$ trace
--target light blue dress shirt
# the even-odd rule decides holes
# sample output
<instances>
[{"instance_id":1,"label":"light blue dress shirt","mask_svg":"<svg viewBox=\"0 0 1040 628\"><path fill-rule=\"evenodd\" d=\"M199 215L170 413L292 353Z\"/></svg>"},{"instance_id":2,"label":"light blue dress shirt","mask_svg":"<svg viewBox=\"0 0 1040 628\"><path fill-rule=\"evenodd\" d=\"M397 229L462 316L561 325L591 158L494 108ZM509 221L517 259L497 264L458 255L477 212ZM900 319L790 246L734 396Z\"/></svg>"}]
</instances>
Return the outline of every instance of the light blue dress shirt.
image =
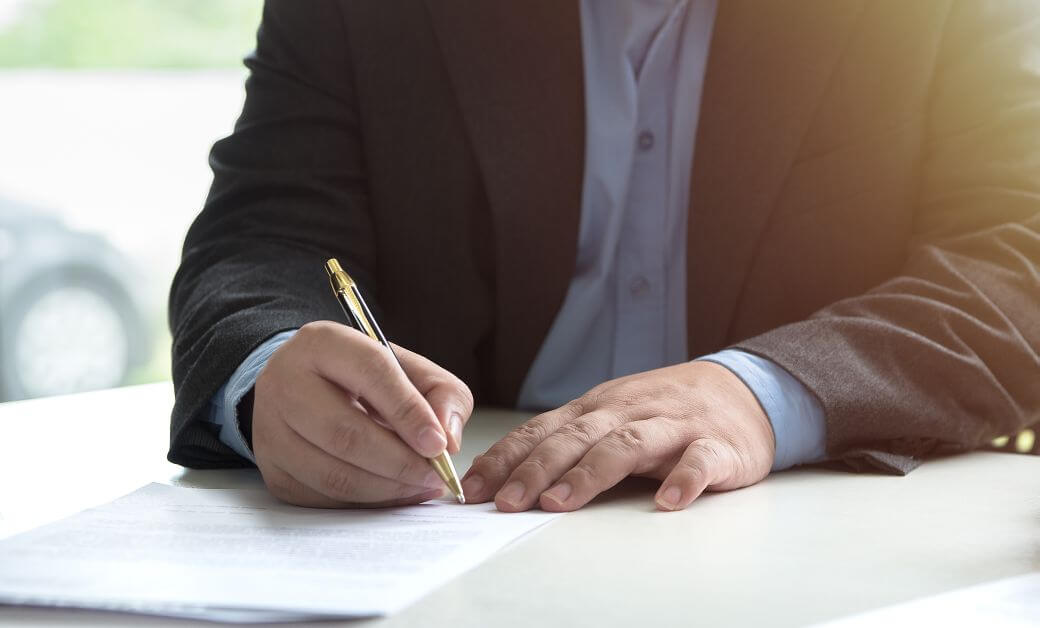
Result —
<instances>
[{"instance_id":1,"label":"light blue dress shirt","mask_svg":"<svg viewBox=\"0 0 1040 628\"><path fill-rule=\"evenodd\" d=\"M587 138L577 263L565 300L520 389L519 406L540 410L560 406L603 381L686 361L686 237L690 179L701 95L717 0L634 0L627 2L581 1L585 77ZM735 350L727 350L701 358L727 367L753 391L771 421L776 440L774 471L825 458L825 427L823 411L815 397L787 371L767 359ZM237 403L249 391L268 356L294 332L284 332L273 337L250 354L212 401L211 421L220 426L220 439L245 458L253 460L234 419Z\"/></svg>"}]
</instances>

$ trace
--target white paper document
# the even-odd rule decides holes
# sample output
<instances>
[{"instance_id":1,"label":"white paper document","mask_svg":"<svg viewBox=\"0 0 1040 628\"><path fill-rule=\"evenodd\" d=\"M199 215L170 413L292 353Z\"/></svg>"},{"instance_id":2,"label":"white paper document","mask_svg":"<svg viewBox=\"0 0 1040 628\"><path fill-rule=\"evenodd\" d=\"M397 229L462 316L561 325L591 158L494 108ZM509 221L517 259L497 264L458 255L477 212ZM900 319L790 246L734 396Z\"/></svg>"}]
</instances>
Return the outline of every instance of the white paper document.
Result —
<instances>
[{"instance_id":1,"label":"white paper document","mask_svg":"<svg viewBox=\"0 0 1040 628\"><path fill-rule=\"evenodd\" d=\"M58 522L0 542L0 603L93 608L232 621L272 621L384 615L398 610L479 563L515 539L557 516L546 512L498 513L492 504L462 506L445 502L376 510L323 510L299 508L280 503L263 490L197 489L151 484L125 497Z\"/></svg>"},{"instance_id":2,"label":"white paper document","mask_svg":"<svg viewBox=\"0 0 1040 628\"><path fill-rule=\"evenodd\" d=\"M815 628L864 628L882 626L886 628L920 628L924 626L942 626L946 628L968 627L1005 628L1035 628L1040 625L1040 571L1029 574L988 583L920 599L819 625Z\"/></svg>"}]
</instances>

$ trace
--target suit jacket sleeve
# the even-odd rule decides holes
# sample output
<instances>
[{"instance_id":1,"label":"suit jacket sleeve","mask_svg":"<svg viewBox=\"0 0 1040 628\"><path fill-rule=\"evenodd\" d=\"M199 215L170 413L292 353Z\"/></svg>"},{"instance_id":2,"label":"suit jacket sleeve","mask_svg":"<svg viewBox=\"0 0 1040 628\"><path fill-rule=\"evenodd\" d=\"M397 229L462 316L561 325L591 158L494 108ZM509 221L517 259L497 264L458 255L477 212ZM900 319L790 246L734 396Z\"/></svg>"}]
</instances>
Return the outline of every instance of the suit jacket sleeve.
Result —
<instances>
[{"instance_id":1,"label":"suit jacket sleeve","mask_svg":"<svg viewBox=\"0 0 1040 628\"><path fill-rule=\"evenodd\" d=\"M214 181L204 209L188 232L180 268L174 279L170 299L170 321L173 337L173 375L176 397L171 424L170 461L194 467L241 466L245 462L220 441L214 425L202 419L211 398L253 349L278 332L321 319L338 320L341 315L330 293L322 266L325 259L336 255L369 294L375 257L352 82L342 17L335 3L324 1L267 0L255 52L245 60L249 71L244 109L232 135L214 145L210 158Z\"/></svg>"},{"instance_id":2,"label":"suit jacket sleeve","mask_svg":"<svg viewBox=\"0 0 1040 628\"><path fill-rule=\"evenodd\" d=\"M826 413L828 454L855 467L906 473L927 455L973 448L1040 420L1040 81L1040 7L1035 3L985 3L953 2L934 75L915 220L917 239L900 274L865 294L837 302L805 319L740 343L739 348L764 356L785 367L818 396Z\"/></svg>"}]
</instances>

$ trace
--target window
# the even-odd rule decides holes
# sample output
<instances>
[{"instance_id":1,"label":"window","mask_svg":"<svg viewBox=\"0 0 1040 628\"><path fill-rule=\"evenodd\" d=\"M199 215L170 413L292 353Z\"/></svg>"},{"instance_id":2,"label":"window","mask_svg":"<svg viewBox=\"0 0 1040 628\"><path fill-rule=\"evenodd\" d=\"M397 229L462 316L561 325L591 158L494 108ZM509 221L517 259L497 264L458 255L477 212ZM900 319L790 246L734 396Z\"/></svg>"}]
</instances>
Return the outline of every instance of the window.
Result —
<instances>
[{"instance_id":1,"label":"window","mask_svg":"<svg viewBox=\"0 0 1040 628\"><path fill-rule=\"evenodd\" d=\"M0 401L169 379L169 337L166 321L166 300L185 232L202 205L211 179L206 154L214 141L230 132L244 97L242 58L252 47L263 4L259 0L0 0L0 357Z\"/></svg>"}]
</instances>

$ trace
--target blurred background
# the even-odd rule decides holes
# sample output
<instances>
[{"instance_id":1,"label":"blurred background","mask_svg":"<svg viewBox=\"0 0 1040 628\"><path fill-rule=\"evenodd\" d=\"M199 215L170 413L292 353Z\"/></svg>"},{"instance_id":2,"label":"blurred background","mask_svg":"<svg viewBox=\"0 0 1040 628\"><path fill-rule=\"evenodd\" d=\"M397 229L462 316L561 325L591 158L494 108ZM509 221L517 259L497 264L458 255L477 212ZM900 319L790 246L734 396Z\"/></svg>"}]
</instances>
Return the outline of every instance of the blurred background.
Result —
<instances>
[{"instance_id":1,"label":"blurred background","mask_svg":"<svg viewBox=\"0 0 1040 628\"><path fill-rule=\"evenodd\" d=\"M184 234L203 202L211 179L206 156L212 143L230 132L244 99L242 57L252 49L263 0L0 0L0 402L169 379L170 339L165 317L167 292L178 261Z\"/></svg>"}]
</instances>

